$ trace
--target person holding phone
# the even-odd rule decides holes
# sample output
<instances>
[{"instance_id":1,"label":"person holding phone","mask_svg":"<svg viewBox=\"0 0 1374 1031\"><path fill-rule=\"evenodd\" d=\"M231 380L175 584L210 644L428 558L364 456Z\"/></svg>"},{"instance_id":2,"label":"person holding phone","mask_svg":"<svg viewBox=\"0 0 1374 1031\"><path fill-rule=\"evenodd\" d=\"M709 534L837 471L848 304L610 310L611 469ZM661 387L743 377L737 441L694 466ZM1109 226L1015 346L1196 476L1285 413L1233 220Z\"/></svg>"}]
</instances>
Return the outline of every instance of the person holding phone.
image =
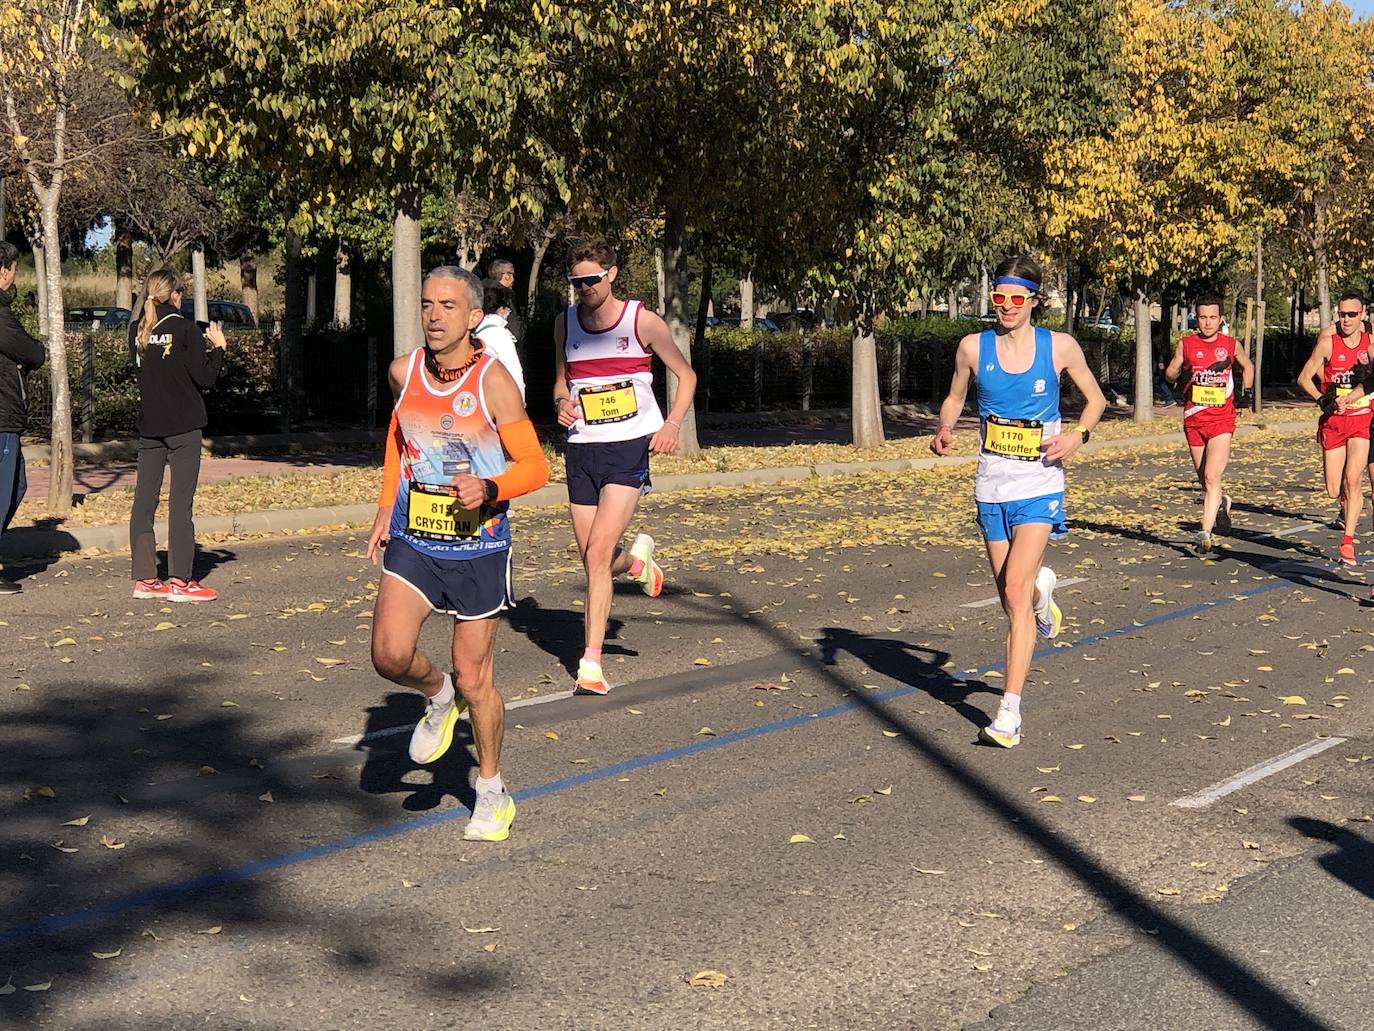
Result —
<instances>
[{"instance_id":1,"label":"person holding phone","mask_svg":"<svg viewBox=\"0 0 1374 1031\"><path fill-rule=\"evenodd\" d=\"M129 343L137 374L141 403L135 495L130 521L133 597L163 599L174 602L211 602L218 593L193 579L195 540L193 505L200 470L202 431L208 420L202 392L214 385L222 367L227 340L219 323L211 322L204 336L197 324L181 315L182 288L176 273L162 268L149 274L143 294L140 319L131 325ZM154 522L165 469L171 467L167 580L158 576Z\"/></svg>"}]
</instances>

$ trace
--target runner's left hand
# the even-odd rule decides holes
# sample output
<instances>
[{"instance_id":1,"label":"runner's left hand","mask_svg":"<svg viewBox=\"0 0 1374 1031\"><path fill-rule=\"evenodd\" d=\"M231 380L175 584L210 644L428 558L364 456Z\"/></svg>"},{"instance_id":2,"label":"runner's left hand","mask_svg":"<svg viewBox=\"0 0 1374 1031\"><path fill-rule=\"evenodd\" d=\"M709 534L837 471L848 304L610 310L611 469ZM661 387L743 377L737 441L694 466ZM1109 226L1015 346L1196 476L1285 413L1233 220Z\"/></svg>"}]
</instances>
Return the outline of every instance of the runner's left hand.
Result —
<instances>
[{"instance_id":1,"label":"runner's left hand","mask_svg":"<svg viewBox=\"0 0 1374 1031\"><path fill-rule=\"evenodd\" d=\"M662 428L652 436L649 446L650 454L671 454L677 450L679 441L678 439L679 433L678 427L671 423L665 422Z\"/></svg>"},{"instance_id":2,"label":"runner's left hand","mask_svg":"<svg viewBox=\"0 0 1374 1031\"><path fill-rule=\"evenodd\" d=\"M456 488L458 501L462 508L469 510L474 510L479 508L485 500L485 488L480 478L467 474L459 474L451 480L451 485Z\"/></svg>"},{"instance_id":3,"label":"runner's left hand","mask_svg":"<svg viewBox=\"0 0 1374 1031\"><path fill-rule=\"evenodd\" d=\"M1050 462L1063 461L1073 454L1083 443L1082 435L1078 432L1067 432L1052 436L1042 444L1045 461Z\"/></svg>"}]
</instances>

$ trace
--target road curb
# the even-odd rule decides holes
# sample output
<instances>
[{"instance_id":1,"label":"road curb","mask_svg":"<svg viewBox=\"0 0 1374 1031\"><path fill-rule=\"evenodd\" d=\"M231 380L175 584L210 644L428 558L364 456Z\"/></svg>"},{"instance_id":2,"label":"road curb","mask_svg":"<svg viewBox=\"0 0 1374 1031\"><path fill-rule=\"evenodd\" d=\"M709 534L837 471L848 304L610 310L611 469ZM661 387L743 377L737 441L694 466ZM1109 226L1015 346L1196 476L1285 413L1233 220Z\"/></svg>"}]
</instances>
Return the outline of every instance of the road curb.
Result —
<instances>
[{"instance_id":1,"label":"road curb","mask_svg":"<svg viewBox=\"0 0 1374 1031\"><path fill-rule=\"evenodd\" d=\"M724 472L682 474L659 477L654 483L654 493L734 486L748 486L869 473L914 471L973 464L976 456L825 463ZM376 514L376 505L357 505L242 513L196 519L197 533L204 535L239 535L297 533L337 526L353 527L370 526ZM65 529L30 527L13 528L0 537L0 558L10 561L43 558L58 554L90 551L127 551L129 546L127 525ZM1164 434L1089 442L1080 451L1086 453L1178 442L1178 430ZM517 508L549 507L566 503L566 489L562 483L549 485L514 502ZM1237 427L1236 438L1260 432L1298 433L1315 429L1311 420L1270 424L1245 424ZM167 525L159 522L155 529L159 540L166 541Z\"/></svg>"}]
</instances>

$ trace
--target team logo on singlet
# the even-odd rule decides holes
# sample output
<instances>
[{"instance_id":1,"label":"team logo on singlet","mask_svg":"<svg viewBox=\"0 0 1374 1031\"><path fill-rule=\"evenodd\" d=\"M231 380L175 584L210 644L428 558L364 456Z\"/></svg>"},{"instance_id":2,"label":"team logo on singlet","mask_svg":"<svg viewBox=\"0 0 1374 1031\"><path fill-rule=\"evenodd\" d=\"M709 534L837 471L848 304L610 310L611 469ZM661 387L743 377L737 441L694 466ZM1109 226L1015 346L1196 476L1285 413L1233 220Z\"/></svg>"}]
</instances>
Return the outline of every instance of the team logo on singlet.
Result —
<instances>
[{"instance_id":1,"label":"team logo on singlet","mask_svg":"<svg viewBox=\"0 0 1374 1031\"><path fill-rule=\"evenodd\" d=\"M1362 350L1357 352L1356 357L1359 364L1369 364L1371 359L1369 353L1366 351Z\"/></svg>"},{"instance_id":2,"label":"team logo on singlet","mask_svg":"<svg viewBox=\"0 0 1374 1031\"><path fill-rule=\"evenodd\" d=\"M1033 389L1033 393L1037 395L1044 394L1046 389L1045 379L1037 379L1034 384Z\"/></svg>"},{"instance_id":3,"label":"team logo on singlet","mask_svg":"<svg viewBox=\"0 0 1374 1031\"><path fill-rule=\"evenodd\" d=\"M622 352L628 351L630 341L628 336L620 336L622 337L617 337L616 344L617 351Z\"/></svg>"},{"instance_id":4,"label":"team logo on singlet","mask_svg":"<svg viewBox=\"0 0 1374 1031\"><path fill-rule=\"evenodd\" d=\"M448 431L452 429L454 425L454 421L452 416L445 414L440 418L440 425L443 430Z\"/></svg>"},{"instance_id":5,"label":"team logo on singlet","mask_svg":"<svg viewBox=\"0 0 1374 1031\"><path fill-rule=\"evenodd\" d=\"M985 366L985 371L990 373L994 371L994 366L991 362Z\"/></svg>"},{"instance_id":6,"label":"team logo on singlet","mask_svg":"<svg viewBox=\"0 0 1374 1031\"><path fill-rule=\"evenodd\" d=\"M458 394L454 399L453 406L455 413L461 417L466 417L471 415L476 410L477 404L475 396L469 392L465 391Z\"/></svg>"},{"instance_id":7,"label":"team logo on singlet","mask_svg":"<svg viewBox=\"0 0 1374 1031\"><path fill-rule=\"evenodd\" d=\"M1215 359L1219 361L1226 359L1229 355L1227 349L1224 347L1218 347L1213 351Z\"/></svg>"}]
</instances>

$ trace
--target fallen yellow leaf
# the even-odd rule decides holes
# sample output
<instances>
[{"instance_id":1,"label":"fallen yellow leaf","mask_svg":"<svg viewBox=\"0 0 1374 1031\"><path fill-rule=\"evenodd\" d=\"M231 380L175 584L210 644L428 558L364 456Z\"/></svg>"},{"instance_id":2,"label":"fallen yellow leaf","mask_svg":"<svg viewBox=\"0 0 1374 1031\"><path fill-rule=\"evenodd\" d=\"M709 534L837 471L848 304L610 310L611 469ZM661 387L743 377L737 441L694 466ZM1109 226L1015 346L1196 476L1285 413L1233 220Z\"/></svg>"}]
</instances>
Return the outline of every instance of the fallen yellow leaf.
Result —
<instances>
[{"instance_id":1,"label":"fallen yellow leaf","mask_svg":"<svg viewBox=\"0 0 1374 1031\"><path fill-rule=\"evenodd\" d=\"M717 970L700 970L687 978L687 983L691 986L718 988L723 987L729 980L727 975Z\"/></svg>"},{"instance_id":2,"label":"fallen yellow leaf","mask_svg":"<svg viewBox=\"0 0 1374 1031\"><path fill-rule=\"evenodd\" d=\"M804 834L796 833L789 838L789 844L809 843L814 844L814 840L810 837Z\"/></svg>"}]
</instances>

